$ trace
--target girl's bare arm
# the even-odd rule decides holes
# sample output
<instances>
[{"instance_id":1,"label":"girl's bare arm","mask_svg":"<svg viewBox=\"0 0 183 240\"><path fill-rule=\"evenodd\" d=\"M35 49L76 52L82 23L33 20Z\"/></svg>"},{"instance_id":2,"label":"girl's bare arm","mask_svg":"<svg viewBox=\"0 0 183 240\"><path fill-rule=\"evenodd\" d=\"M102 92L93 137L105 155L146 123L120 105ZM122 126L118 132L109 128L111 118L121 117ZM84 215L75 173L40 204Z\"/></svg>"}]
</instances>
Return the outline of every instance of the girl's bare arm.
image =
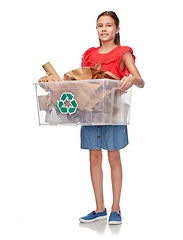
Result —
<instances>
[{"instance_id":1,"label":"girl's bare arm","mask_svg":"<svg viewBox=\"0 0 183 240\"><path fill-rule=\"evenodd\" d=\"M134 85L135 85L140 88L143 88L145 83L144 82L140 75L140 74L134 62L134 60L132 54L129 52L125 52L127 53L123 54L121 61L121 68L124 68L125 65L129 71L132 75L133 76L123 78L122 84L120 89L122 90L126 90L133 86Z\"/></svg>"}]
</instances>

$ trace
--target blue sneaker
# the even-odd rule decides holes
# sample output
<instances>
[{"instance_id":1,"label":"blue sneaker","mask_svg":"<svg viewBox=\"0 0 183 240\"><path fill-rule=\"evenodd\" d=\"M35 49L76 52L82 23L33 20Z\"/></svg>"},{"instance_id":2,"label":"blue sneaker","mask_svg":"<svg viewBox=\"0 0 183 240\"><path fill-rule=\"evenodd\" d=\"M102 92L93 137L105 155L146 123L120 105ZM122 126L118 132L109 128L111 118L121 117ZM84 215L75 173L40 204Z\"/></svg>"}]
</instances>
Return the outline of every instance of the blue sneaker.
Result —
<instances>
[{"instance_id":1,"label":"blue sneaker","mask_svg":"<svg viewBox=\"0 0 183 240\"><path fill-rule=\"evenodd\" d=\"M114 225L123 223L122 222L121 211L119 211L119 215L117 212L112 212L109 218L109 224Z\"/></svg>"},{"instance_id":2,"label":"blue sneaker","mask_svg":"<svg viewBox=\"0 0 183 240\"><path fill-rule=\"evenodd\" d=\"M82 217L78 220L83 223L95 222L93 221L103 220L107 219L107 212L106 208L103 212L95 213L97 212L93 211L89 214L84 217Z\"/></svg>"}]
</instances>

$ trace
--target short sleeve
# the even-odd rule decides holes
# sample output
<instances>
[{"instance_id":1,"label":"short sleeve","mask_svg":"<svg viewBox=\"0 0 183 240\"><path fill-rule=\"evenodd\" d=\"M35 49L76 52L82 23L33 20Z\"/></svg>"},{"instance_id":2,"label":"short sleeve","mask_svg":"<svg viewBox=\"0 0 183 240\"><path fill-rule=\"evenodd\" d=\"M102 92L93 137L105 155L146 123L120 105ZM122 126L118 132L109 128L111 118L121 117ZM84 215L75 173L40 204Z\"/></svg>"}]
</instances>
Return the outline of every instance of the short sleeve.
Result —
<instances>
[{"instance_id":1,"label":"short sleeve","mask_svg":"<svg viewBox=\"0 0 183 240\"><path fill-rule=\"evenodd\" d=\"M136 56L135 58L135 56L134 56L132 48L127 46L125 46L121 47L121 50L119 51L118 66L120 66L120 62L123 55L125 53L129 51L131 53L135 63ZM123 71L124 76L129 76L130 74L130 73L126 66L125 67Z\"/></svg>"},{"instance_id":2,"label":"short sleeve","mask_svg":"<svg viewBox=\"0 0 183 240\"><path fill-rule=\"evenodd\" d=\"M132 48L127 46L123 46L122 48L121 46L121 52L120 50L121 56L121 58L123 54L129 51L132 55L134 60L134 62L136 58L133 53L133 49Z\"/></svg>"},{"instance_id":3,"label":"short sleeve","mask_svg":"<svg viewBox=\"0 0 183 240\"><path fill-rule=\"evenodd\" d=\"M91 48L90 48L83 54L81 59L82 61L81 63L81 67L87 66L85 67L90 67L90 60L92 53L95 48L93 47Z\"/></svg>"}]
</instances>

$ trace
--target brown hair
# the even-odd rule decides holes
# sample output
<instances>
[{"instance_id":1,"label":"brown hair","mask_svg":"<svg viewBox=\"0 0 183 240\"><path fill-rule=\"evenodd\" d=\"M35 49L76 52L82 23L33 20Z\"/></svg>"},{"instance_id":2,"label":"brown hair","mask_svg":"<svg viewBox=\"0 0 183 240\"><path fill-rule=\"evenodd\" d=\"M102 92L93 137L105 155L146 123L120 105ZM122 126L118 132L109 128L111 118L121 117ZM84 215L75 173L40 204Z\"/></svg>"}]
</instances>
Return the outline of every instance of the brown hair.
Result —
<instances>
[{"instance_id":1,"label":"brown hair","mask_svg":"<svg viewBox=\"0 0 183 240\"><path fill-rule=\"evenodd\" d=\"M112 18L114 20L116 27L119 27L119 19L115 12L111 11L106 11L102 13L98 16L97 21L98 21L100 17L104 16L108 16ZM120 35L118 32L115 37L114 42L115 44L120 46ZM99 40L100 46L102 46L102 43L100 39Z\"/></svg>"}]
</instances>

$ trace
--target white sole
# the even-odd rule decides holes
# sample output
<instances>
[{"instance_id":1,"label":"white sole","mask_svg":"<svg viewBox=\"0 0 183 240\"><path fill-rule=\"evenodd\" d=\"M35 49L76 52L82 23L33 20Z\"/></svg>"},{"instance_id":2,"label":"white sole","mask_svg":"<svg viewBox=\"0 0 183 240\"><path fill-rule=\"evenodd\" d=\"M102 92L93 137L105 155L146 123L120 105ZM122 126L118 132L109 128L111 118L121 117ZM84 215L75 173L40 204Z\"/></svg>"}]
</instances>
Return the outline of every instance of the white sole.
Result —
<instances>
[{"instance_id":1,"label":"white sole","mask_svg":"<svg viewBox=\"0 0 183 240\"><path fill-rule=\"evenodd\" d=\"M122 221L111 221L110 220L109 225L118 225L122 223Z\"/></svg>"},{"instance_id":2,"label":"white sole","mask_svg":"<svg viewBox=\"0 0 183 240\"><path fill-rule=\"evenodd\" d=\"M90 220L88 220L82 219L80 217L79 221L83 223L90 223L95 221L106 220L107 218L107 216L100 216L102 217L97 217L97 218Z\"/></svg>"}]
</instances>

